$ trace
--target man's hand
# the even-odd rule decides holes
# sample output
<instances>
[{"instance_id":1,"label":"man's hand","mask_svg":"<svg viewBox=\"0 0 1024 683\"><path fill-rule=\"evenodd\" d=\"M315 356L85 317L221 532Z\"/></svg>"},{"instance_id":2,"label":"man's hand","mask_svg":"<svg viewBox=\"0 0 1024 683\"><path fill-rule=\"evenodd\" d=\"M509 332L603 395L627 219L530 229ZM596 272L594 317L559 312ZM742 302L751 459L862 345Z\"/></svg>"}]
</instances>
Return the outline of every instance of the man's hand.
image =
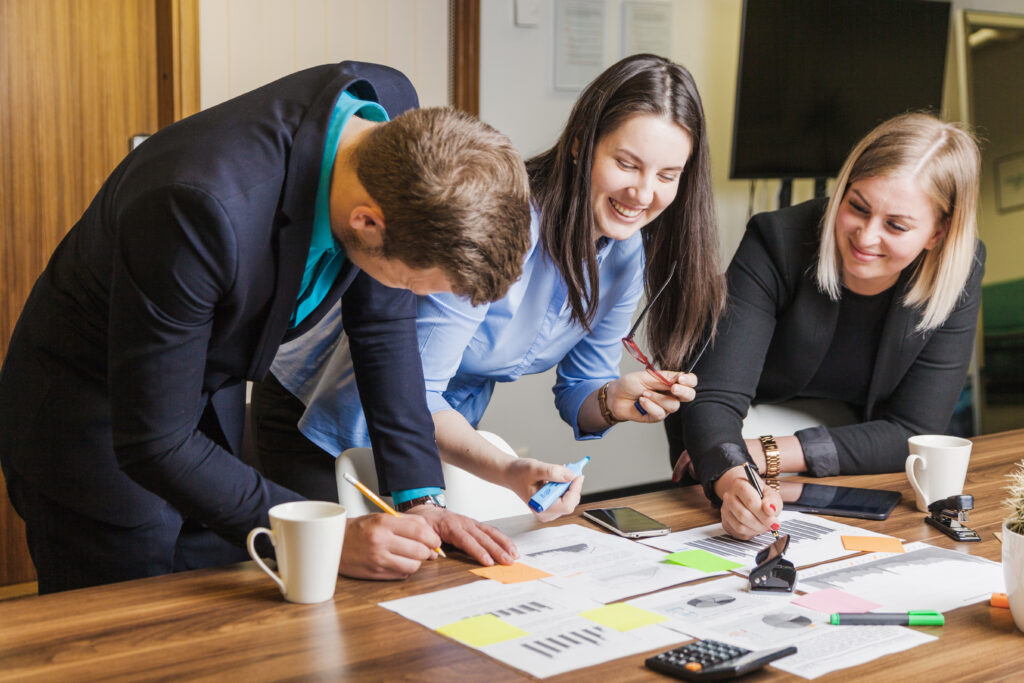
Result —
<instances>
[{"instance_id":1,"label":"man's hand","mask_svg":"<svg viewBox=\"0 0 1024 683\"><path fill-rule=\"evenodd\" d=\"M433 549L440 546L441 540L424 518L412 516L398 517L381 514L372 514L353 518L347 522L339 573L352 578L375 579L404 579L419 569L421 562L435 556Z\"/></svg>"},{"instance_id":2,"label":"man's hand","mask_svg":"<svg viewBox=\"0 0 1024 683\"><path fill-rule=\"evenodd\" d=\"M513 563L518 556L514 543L498 529L432 504L426 503L409 509L406 514L424 519L443 541L454 545L484 566L493 566L495 562L507 565Z\"/></svg>"},{"instance_id":3,"label":"man's hand","mask_svg":"<svg viewBox=\"0 0 1024 683\"><path fill-rule=\"evenodd\" d=\"M721 516L723 527L729 534L738 539L747 540L772 528L778 529L778 516L783 504L781 498L775 489L762 483L765 498L761 500L747 479L742 466L737 466L726 471L714 484L715 492L722 500Z\"/></svg>"},{"instance_id":4,"label":"man's hand","mask_svg":"<svg viewBox=\"0 0 1024 683\"><path fill-rule=\"evenodd\" d=\"M509 461L504 474L504 485L513 491L526 503L542 487L549 482L572 482L566 492L545 511L535 514L538 520L542 522L550 521L564 515L572 513L579 502L584 478L580 475L576 475L565 466L547 463L531 458L516 458Z\"/></svg>"}]
</instances>

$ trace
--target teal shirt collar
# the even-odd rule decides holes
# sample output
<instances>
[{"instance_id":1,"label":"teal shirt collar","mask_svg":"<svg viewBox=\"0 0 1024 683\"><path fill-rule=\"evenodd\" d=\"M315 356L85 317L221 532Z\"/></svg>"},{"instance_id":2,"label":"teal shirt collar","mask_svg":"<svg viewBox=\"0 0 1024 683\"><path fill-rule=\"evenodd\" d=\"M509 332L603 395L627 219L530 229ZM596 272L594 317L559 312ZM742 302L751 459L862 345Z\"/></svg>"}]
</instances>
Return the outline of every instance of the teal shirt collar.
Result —
<instances>
[{"instance_id":1,"label":"teal shirt collar","mask_svg":"<svg viewBox=\"0 0 1024 683\"><path fill-rule=\"evenodd\" d=\"M295 327L318 306L328 293L345 261L345 254L342 246L331 230L329 201L331 178L341 134L350 118L357 113L366 120L382 122L389 120L387 113L379 103L360 100L345 91L339 96L329 122L314 209L313 226L309 251L295 309L290 320L290 327Z\"/></svg>"}]
</instances>

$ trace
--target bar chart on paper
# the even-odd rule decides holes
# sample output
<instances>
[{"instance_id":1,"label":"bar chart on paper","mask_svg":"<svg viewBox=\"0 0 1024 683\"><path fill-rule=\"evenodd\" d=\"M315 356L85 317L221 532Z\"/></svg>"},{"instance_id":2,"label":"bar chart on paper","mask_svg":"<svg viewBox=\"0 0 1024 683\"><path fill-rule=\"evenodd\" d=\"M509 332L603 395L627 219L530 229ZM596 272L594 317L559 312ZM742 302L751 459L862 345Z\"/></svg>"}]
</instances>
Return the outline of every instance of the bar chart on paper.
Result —
<instances>
[{"instance_id":1,"label":"bar chart on paper","mask_svg":"<svg viewBox=\"0 0 1024 683\"><path fill-rule=\"evenodd\" d=\"M790 544L785 557L799 567L849 556L851 552L844 547L842 540L843 535L880 536L871 531L803 513L783 511L780 515L780 533L790 534ZM748 540L736 539L726 533L721 525L717 524L673 533L664 536L641 539L644 544L671 552L699 549L743 564L748 568L754 564L757 553L774 541L774 537L767 532Z\"/></svg>"},{"instance_id":2,"label":"bar chart on paper","mask_svg":"<svg viewBox=\"0 0 1024 683\"><path fill-rule=\"evenodd\" d=\"M602 623L600 615L606 610L615 609L580 594L537 581L515 584L483 580L431 593L380 603L384 607L509 665L538 677L544 677L660 647L665 647L686 639L680 633L660 626L661 616L648 612L652 623Z\"/></svg>"},{"instance_id":3,"label":"bar chart on paper","mask_svg":"<svg viewBox=\"0 0 1024 683\"><path fill-rule=\"evenodd\" d=\"M602 646L606 639L604 632L604 627L598 626L584 628L572 629L565 632L552 634L545 637L520 643L520 647L530 652L547 658L552 659L571 649L589 646Z\"/></svg>"},{"instance_id":4,"label":"bar chart on paper","mask_svg":"<svg viewBox=\"0 0 1024 683\"><path fill-rule=\"evenodd\" d=\"M500 618L506 618L514 616L535 615L545 611L549 611L553 609L550 605L535 601L531 601L515 605L511 605L493 610L487 613Z\"/></svg>"},{"instance_id":5,"label":"bar chart on paper","mask_svg":"<svg viewBox=\"0 0 1024 683\"><path fill-rule=\"evenodd\" d=\"M980 557L918 542L906 545L903 554L874 553L811 569L801 576L802 585L808 590L834 588L880 604L885 611L903 611L921 609L947 611L971 603L986 600L995 592L1002 592L1004 584L1001 564Z\"/></svg>"},{"instance_id":6,"label":"bar chart on paper","mask_svg":"<svg viewBox=\"0 0 1024 683\"><path fill-rule=\"evenodd\" d=\"M747 541L737 540L724 533L720 535L699 539L686 543L686 547L694 549L702 549L721 556L739 560L755 556L759 552L775 540L772 534L764 533ZM833 531L829 527L810 521L799 519L785 521L781 523L780 534L789 534L792 547L804 541L816 541L829 535Z\"/></svg>"}]
</instances>

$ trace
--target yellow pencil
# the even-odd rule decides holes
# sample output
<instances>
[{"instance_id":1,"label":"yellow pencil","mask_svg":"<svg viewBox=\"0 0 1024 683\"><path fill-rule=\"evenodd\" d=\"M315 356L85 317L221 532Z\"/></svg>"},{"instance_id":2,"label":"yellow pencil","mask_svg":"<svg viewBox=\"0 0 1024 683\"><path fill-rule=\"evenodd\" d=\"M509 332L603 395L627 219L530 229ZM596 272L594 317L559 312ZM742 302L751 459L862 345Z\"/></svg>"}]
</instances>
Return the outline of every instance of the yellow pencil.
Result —
<instances>
[{"instance_id":1,"label":"yellow pencil","mask_svg":"<svg viewBox=\"0 0 1024 683\"><path fill-rule=\"evenodd\" d=\"M386 502L374 493L367 487L355 478L347 473L343 473L344 479L354 486L364 495L385 512L393 516L400 517L403 516L395 510ZM441 557L447 557L440 547L439 547L433 550Z\"/></svg>"}]
</instances>

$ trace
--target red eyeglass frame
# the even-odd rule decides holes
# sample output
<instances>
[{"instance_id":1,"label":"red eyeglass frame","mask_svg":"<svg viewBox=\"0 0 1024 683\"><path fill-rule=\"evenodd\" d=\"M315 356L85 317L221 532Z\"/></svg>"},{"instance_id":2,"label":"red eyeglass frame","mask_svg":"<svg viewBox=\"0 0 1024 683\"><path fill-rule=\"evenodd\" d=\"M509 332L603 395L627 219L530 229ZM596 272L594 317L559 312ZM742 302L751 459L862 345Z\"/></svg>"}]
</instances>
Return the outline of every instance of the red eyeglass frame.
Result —
<instances>
[{"instance_id":1,"label":"red eyeglass frame","mask_svg":"<svg viewBox=\"0 0 1024 683\"><path fill-rule=\"evenodd\" d=\"M652 364L633 339L634 333L652 305L672 281L677 266L674 262L667 279L651 299L646 304L626 336L621 340L627 352L636 360L643 364L646 370L667 386L672 387L673 383L663 376Z\"/></svg>"}]
</instances>

